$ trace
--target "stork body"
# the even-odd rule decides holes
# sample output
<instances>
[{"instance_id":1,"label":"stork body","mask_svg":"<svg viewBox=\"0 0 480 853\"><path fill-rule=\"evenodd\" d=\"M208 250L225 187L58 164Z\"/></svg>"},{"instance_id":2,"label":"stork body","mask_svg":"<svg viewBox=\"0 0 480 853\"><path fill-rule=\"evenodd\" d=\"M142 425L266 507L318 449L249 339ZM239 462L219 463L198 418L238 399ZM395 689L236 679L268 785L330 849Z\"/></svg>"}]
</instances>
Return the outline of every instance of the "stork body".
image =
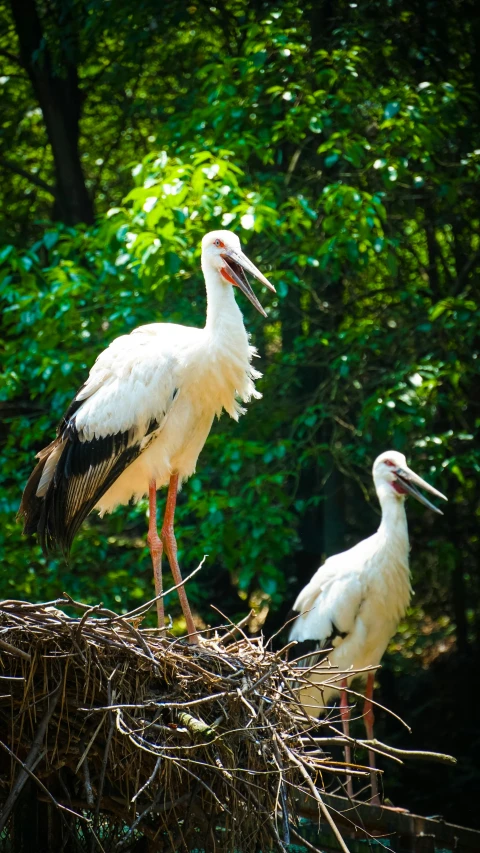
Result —
<instances>
[{"instance_id":1,"label":"stork body","mask_svg":"<svg viewBox=\"0 0 480 853\"><path fill-rule=\"evenodd\" d=\"M376 533L346 551L328 558L297 598L293 608L299 615L291 628L290 639L300 641L314 641L319 652L328 649L328 661L333 668L329 671L326 667L308 672L309 686L302 687L299 692L300 701L312 717L321 714L332 695L340 691L341 708L344 730L348 735L348 706L345 689L355 676L347 673L378 665L407 608L411 596L408 529L405 508L405 496L410 494L435 511L440 512L415 487L420 486L445 499L443 495L410 470L403 455L394 451L388 451L377 458L373 467L373 477L382 512L381 523ZM374 672L359 676L367 679L364 718L368 738L373 739L373 715L371 699L373 694ZM373 799L378 799L376 776L372 776ZM370 752L370 764L374 768L374 753ZM306 660L307 668L313 665L313 659Z\"/></svg>"},{"instance_id":2,"label":"stork body","mask_svg":"<svg viewBox=\"0 0 480 853\"><path fill-rule=\"evenodd\" d=\"M156 481L157 488L168 485L172 471L178 472L180 484L194 473L198 457L209 434L214 417L220 415L223 409L236 420L243 411L238 402L261 396L255 389L254 380L261 375L250 363L256 351L249 343L241 314L230 286L228 293L230 298L218 325L209 319L204 330L172 324L153 324L139 328L129 335L117 339L98 359L79 398L86 401L76 416L77 429L87 441L108 428L116 433L125 434L130 430L129 421L136 421L137 436L132 436L133 441L140 439L139 454L100 498L96 506L102 514L128 502L133 497L136 501L144 496L152 479ZM128 395L132 410L125 412L118 397ZM101 399L92 399L92 390L99 382Z\"/></svg>"},{"instance_id":3,"label":"stork body","mask_svg":"<svg viewBox=\"0 0 480 853\"><path fill-rule=\"evenodd\" d=\"M157 595L161 594L161 553L165 546L176 583L181 582L173 530L173 517L178 486L192 474L215 417L224 410L236 420L244 410L240 403L259 396L253 381L261 375L250 363L257 350L250 346L242 315L235 299L232 284L241 288L259 311L264 314L243 272L245 268L273 290L272 286L243 253L237 236L225 230L207 234L202 243L202 264L207 288L207 317L205 327L200 329L173 324L149 324L117 339L98 357L84 386L80 389L59 425L56 439L38 455L39 461L26 486L19 513L24 517L26 533L37 533L44 550L57 546L68 553L75 535L88 513L95 508L103 515L117 506L150 494L149 544L152 552ZM160 538L156 528L156 489L169 484L166 516ZM195 637L193 622L183 588L179 590L190 637ZM164 620L161 600L158 606L159 621Z\"/></svg>"},{"instance_id":4,"label":"stork body","mask_svg":"<svg viewBox=\"0 0 480 853\"><path fill-rule=\"evenodd\" d=\"M403 502L394 499L383 514L381 525L375 534L348 550L327 559L296 599L293 610L300 613L291 630L291 639L317 641L319 649L331 648L328 657L331 666L340 672L356 671L379 664L388 644L406 610L411 596L408 529ZM309 713L317 716L327 700L339 690L338 686L324 684L325 674L324 670L308 674L312 684L322 684L322 690L305 688L300 695L303 704L309 699ZM330 680L336 676L332 672L327 676Z\"/></svg>"}]
</instances>

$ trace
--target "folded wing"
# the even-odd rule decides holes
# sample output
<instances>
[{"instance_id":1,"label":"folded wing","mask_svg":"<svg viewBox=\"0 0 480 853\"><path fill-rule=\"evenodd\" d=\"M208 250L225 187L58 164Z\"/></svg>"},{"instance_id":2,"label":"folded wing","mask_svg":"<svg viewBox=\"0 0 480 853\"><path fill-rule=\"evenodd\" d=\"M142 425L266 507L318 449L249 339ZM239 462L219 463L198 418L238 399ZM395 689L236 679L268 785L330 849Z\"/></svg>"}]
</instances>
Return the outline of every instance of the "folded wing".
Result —
<instances>
[{"instance_id":1,"label":"folded wing","mask_svg":"<svg viewBox=\"0 0 480 853\"><path fill-rule=\"evenodd\" d=\"M300 593L292 609L299 614L293 623L290 632L290 639L309 644L319 651L335 647L344 640L353 629L363 600L363 591L361 578L355 567L355 559L351 559L353 550L330 558L320 567L307 585ZM318 658L310 657L306 665L312 665L323 656L319 653Z\"/></svg>"},{"instance_id":2,"label":"folded wing","mask_svg":"<svg viewBox=\"0 0 480 853\"><path fill-rule=\"evenodd\" d=\"M161 326L140 328L130 335L116 339L97 359L86 382L79 391L59 424L56 439L38 454L39 461L29 479L23 495L19 513L24 522L24 533L36 533L44 552L59 547L66 555L70 549L73 539L84 519L120 475L145 449L159 433L178 393L176 364L161 345L159 337Z\"/></svg>"}]
</instances>

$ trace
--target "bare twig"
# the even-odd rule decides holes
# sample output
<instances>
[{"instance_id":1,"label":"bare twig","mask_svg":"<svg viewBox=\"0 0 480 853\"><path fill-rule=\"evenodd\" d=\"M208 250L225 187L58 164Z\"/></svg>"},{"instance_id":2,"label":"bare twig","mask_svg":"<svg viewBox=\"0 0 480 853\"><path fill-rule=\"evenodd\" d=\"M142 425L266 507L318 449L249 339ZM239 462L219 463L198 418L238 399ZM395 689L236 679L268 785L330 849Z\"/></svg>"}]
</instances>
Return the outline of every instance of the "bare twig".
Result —
<instances>
[{"instance_id":1,"label":"bare twig","mask_svg":"<svg viewBox=\"0 0 480 853\"><path fill-rule=\"evenodd\" d=\"M377 751L382 752L393 758L401 758L424 761L429 761L449 765L457 765L457 759L451 755L427 751L410 750L406 749L404 750L392 747L381 742L376 739L371 740L360 740L356 743L369 748L377 748Z\"/></svg>"},{"instance_id":2,"label":"bare twig","mask_svg":"<svg viewBox=\"0 0 480 853\"><path fill-rule=\"evenodd\" d=\"M294 838L298 840L302 846L309 850L313 851L313 853L324 853L321 851L304 838L290 825L290 831Z\"/></svg>"},{"instance_id":3,"label":"bare twig","mask_svg":"<svg viewBox=\"0 0 480 853\"><path fill-rule=\"evenodd\" d=\"M2 831L19 796L30 774L34 767L38 762L47 728L61 694L62 680L50 699L47 710L39 725L29 753L26 759L22 764L22 769L19 773L1 812L0 817L0 832Z\"/></svg>"},{"instance_id":4,"label":"bare twig","mask_svg":"<svg viewBox=\"0 0 480 853\"><path fill-rule=\"evenodd\" d=\"M335 817L323 799L323 779L327 773L343 779L347 773L365 779L369 771L361 765L348 766L330 756L330 749L345 741L332 730L331 714L321 721L311 718L299 701L294 681L301 690L305 673L297 670L285 658L288 648L273 653L262 636L249 637L244 629L248 617L236 625L228 619L194 648L179 639L167 638L133 623L155 600L122 616L99 603L90 606L68 597L38 605L19 601L0 602L2 625L23 654L1 655L12 698L0 698L0 724L11 727L11 750L28 757L26 762L13 755L26 778L35 778L42 799L46 797L43 780L62 790L62 802L49 798L63 812L67 808L93 811L92 820L86 821L84 833L89 853L102 848L99 829L102 813L128 823L118 847L126 850L138 830L156 846L161 836L183 850L204 832L205 848L217 842L217 827L226 849L276 849L285 851L291 837L296 840L297 790L308 794L331 827ZM39 739L42 709L32 734L34 716L50 694L49 711L58 690L54 678L61 658L65 669L61 694L47 726L54 738L41 741L38 753L32 752L32 735ZM70 793L62 767L77 768ZM48 609L62 604L75 609L73 618L58 610ZM312 735L312 727L323 727L324 738ZM382 744L372 743L371 748L389 754ZM332 669L327 676L338 680L339 673ZM187 809L189 820L179 821ZM401 761L392 751L390 760Z\"/></svg>"},{"instance_id":5,"label":"bare twig","mask_svg":"<svg viewBox=\"0 0 480 853\"><path fill-rule=\"evenodd\" d=\"M291 762L296 765L304 778L314 798L317 802L323 815L327 821L343 853L349 853L349 851L318 790L312 780L302 761L294 755L287 745L283 743L275 732L275 738L280 747L284 750L289 757Z\"/></svg>"},{"instance_id":6,"label":"bare twig","mask_svg":"<svg viewBox=\"0 0 480 853\"><path fill-rule=\"evenodd\" d=\"M4 749L11 757L15 761L20 765L22 769L40 788L44 793L49 801L58 809L65 811L73 816L77 819L84 821L88 824L92 821L83 815L76 812L57 801L51 793L41 781L33 772L31 768L27 767L26 763L22 762L6 744L0 741L0 747ZM103 846L99 845L101 850L103 850Z\"/></svg>"},{"instance_id":7,"label":"bare twig","mask_svg":"<svg viewBox=\"0 0 480 853\"><path fill-rule=\"evenodd\" d=\"M20 649L10 644L3 640L0 640L0 648L2 648L6 651L16 656L21 657L30 662L32 657L27 653Z\"/></svg>"},{"instance_id":8,"label":"bare twig","mask_svg":"<svg viewBox=\"0 0 480 853\"><path fill-rule=\"evenodd\" d=\"M102 763L98 789L97 800L94 818L94 830L96 833L98 825L101 803L109 755L112 740L115 728L115 719L113 713L109 712L110 721L110 725L107 737ZM111 685L113 676L114 676L116 671L115 669L109 678L107 686L107 697L110 704L113 702L114 698Z\"/></svg>"},{"instance_id":9,"label":"bare twig","mask_svg":"<svg viewBox=\"0 0 480 853\"><path fill-rule=\"evenodd\" d=\"M252 609L245 617L236 624L226 633L218 641L223 645L229 640L247 624L255 613L256 612Z\"/></svg>"},{"instance_id":10,"label":"bare twig","mask_svg":"<svg viewBox=\"0 0 480 853\"><path fill-rule=\"evenodd\" d=\"M131 801L133 804L143 792L152 784L159 769L162 761L162 755L157 760L153 771L145 783L136 793L132 798Z\"/></svg>"},{"instance_id":11,"label":"bare twig","mask_svg":"<svg viewBox=\"0 0 480 853\"><path fill-rule=\"evenodd\" d=\"M187 576L178 584L161 593L161 594L135 609L125 614L115 616L114 621L122 620L126 620L143 616L151 609L152 609L158 600L164 598L184 585L200 571L208 555L204 555L199 565Z\"/></svg>"}]
</instances>

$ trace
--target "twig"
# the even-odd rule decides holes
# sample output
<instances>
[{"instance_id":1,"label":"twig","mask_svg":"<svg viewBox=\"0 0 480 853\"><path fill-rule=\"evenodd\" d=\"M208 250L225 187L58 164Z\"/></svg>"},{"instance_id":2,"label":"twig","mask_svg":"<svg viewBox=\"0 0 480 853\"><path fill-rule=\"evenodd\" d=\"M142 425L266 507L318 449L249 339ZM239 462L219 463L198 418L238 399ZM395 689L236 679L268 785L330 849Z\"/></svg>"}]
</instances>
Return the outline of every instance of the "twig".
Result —
<instances>
[{"instance_id":1,"label":"twig","mask_svg":"<svg viewBox=\"0 0 480 853\"><path fill-rule=\"evenodd\" d=\"M90 616L99 611L103 609L103 601L101 603L94 605L85 611L76 627L74 634L75 639L78 640L80 634L85 623Z\"/></svg>"},{"instance_id":2,"label":"twig","mask_svg":"<svg viewBox=\"0 0 480 853\"><path fill-rule=\"evenodd\" d=\"M276 663L254 683L250 685L246 685L241 691L242 695L245 696L249 693L257 689L259 685L272 676L272 675L278 668L278 663Z\"/></svg>"},{"instance_id":3,"label":"twig","mask_svg":"<svg viewBox=\"0 0 480 853\"><path fill-rule=\"evenodd\" d=\"M308 850L310 850L314 853L324 853L313 845L302 836L290 825L290 831L294 838L295 838L300 842L302 847L304 847Z\"/></svg>"},{"instance_id":4,"label":"twig","mask_svg":"<svg viewBox=\"0 0 480 853\"><path fill-rule=\"evenodd\" d=\"M97 800L93 824L94 833L96 832L98 825L100 811L100 807L109 755L110 748L115 728L115 720L111 711L110 713L110 726L104 752L98 788ZM114 700L114 693L112 693L111 683L117 669L116 667L109 678L107 686L107 699L111 705ZM92 842L92 853L94 848Z\"/></svg>"},{"instance_id":5,"label":"twig","mask_svg":"<svg viewBox=\"0 0 480 853\"><path fill-rule=\"evenodd\" d=\"M136 793L132 798L131 801L133 804L138 798L150 785L153 781L161 765L162 759L161 755L157 760L153 772L144 784Z\"/></svg>"},{"instance_id":6,"label":"twig","mask_svg":"<svg viewBox=\"0 0 480 853\"><path fill-rule=\"evenodd\" d=\"M160 798L162 792L159 788L151 802L137 817L121 840L117 844L115 848L117 850L121 850L125 845L125 844L144 818L155 808Z\"/></svg>"},{"instance_id":7,"label":"twig","mask_svg":"<svg viewBox=\"0 0 480 853\"><path fill-rule=\"evenodd\" d=\"M177 590L184 585L200 571L208 555L204 555L200 563L196 568L178 584L170 588L154 598L133 610L125 614L120 615L116 615L112 621L122 621L145 615L156 603L160 599L164 598L171 593Z\"/></svg>"},{"instance_id":8,"label":"twig","mask_svg":"<svg viewBox=\"0 0 480 853\"><path fill-rule=\"evenodd\" d=\"M350 744L353 746L357 746L366 747L376 753L383 756L387 754L386 750L381 749L378 741L370 741L353 738L341 733L337 728L335 728L331 723L329 727L337 736L334 741L339 742L343 740L343 744ZM402 760L392 752L389 756L391 760L401 765L403 764ZM381 773L384 772L377 769L377 773Z\"/></svg>"},{"instance_id":9,"label":"twig","mask_svg":"<svg viewBox=\"0 0 480 853\"><path fill-rule=\"evenodd\" d=\"M225 697L228 692L222 692L190 701L180 702L169 701L161 702L155 700L145 703L115 704L93 708L78 708L82 711L93 712L97 712L119 710L129 710L142 709L150 707L159 708L169 708L173 709L184 708L189 708L195 705L206 703Z\"/></svg>"},{"instance_id":10,"label":"twig","mask_svg":"<svg viewBox=\"0 0 480 853\"><path fill-rule=\"evenodd\" d=\"M250 620L253 616L255 612L252 608L249 613L242 619L232 628L217 641L223 645L228 640L234 636L236 632L241 630Z\"/></svg>"},{"instance_id":11,"label":"twig","mask_svg":"<svg viewBox=\"0 0 480 853\"><path fill-rule=\"evenodd\" d=\"M286 744L281 741L276 732L274 732L274 736L281 749L283 749L289 757L291 762L297 766L305 780L319 806L321 811L333 832L343 853L350 853L343 839L320 794L303 764L293 753Z\"/></svg>"},{"instance_id":12,"label":"twig","mask_svg":"<svg viewBox=\"0 0 480 853\"><path fill-rule=\"evenodd\" d=\"M241 626L241 622L235 625L216 605L210 604L210 607L222 616L222 618L232 625L232 630L238 630L246 643L251 647L252 645L252 641L244 632ZM244 622L244 620L241 621Z\"/></svg>"},{"instance_id":13,"label":"twig","mask_svg":"<svg viewBox=\"0 0 480 853\"><path fill-rule=\"evenodd\" d=\"M41 781L25 763L21 761L9 747L0 740L0 745L21 767L24 772L31 778L32 778L56 808L67 812L76 818L84 821L90 825L91 820L83 815L76 812L56 800L51 793ZM101 850L104 851L103 847L99 842Z\"/></svg>"},{"instance_id":14,"label":"twig","mask_svg":"<svg viewBox=\"0 0 480 853\"><path fill-rule=\"evenodd\" d=\"M91 782L88 761L87 757L83 764L84 776L84 785L86 800L89 808L93 808L95 801L92 787Z\"/></svg>"},{"instance_id":15,"label":"twig","mask_svg":"<svg viewBox=\"0 0 480 853\"><path fill-rule=\"evenodd\" d=\"M289 820L288 803L283 775L284 769L277 743L274 741L273 745L274 749L275 758L279 771L279 788L284 834L284 843L289 846L290 843L290 827Z\"/></svg>"},{"instance_id":16,"label":"twig","mask_svg":"<svg viewBox=\"0 0 480 853\"><path fill-rule=\"evenodd\" d=\"M93 734L84 751L76 767L75 771L77 774L79 770L87 756L89 751L91 748L99 732L105 721L106 713L99 723Z\"/></svg>"},{"instance_id":17,"label":"twig","mask_svg":"<svg viewBox=\"0 0 480 853\"><path fill-rule=\"evenodd\" d=\"M276 631L268 640L266 644L266 648L272 645L274 639L280 634L292 623L296 621L301 614L296 612L295 612L293 616L284 623L281 628ZM294 640L293 643L297 644L298 641ZM318 654L318 650L314 653ZM308 609L307 613L310 612Z\"/></svg>"},{"instance_id":18,"label":"twig","mask_svg":"<svg viewBox=\"0 0 480 853\"><path fill-rule=\"evenodd\" d=\"M26 652L10 644L3 640L0 640L0 648L2 648L6 651L14 655L21 657L30 662L31 662L31 656Z\"/></svg>"},{"instance_id":19,"label":"twig","mask_svg":"<svg viewBox=\"0 0 480 853\"><path fill-rule=\"evenodd\" d=\"M457 765L457 759L451 755L427 751L409 750L403 750L389 746L375 739L371 740L359 740L355 742L369 748L375 747L392 757L401 756L404 758L423 761L430 761L450 765Z\"/></svg>"},{"instance_id":20,"label":"twig","mask_svg":"<svg viewBox=\"0 0 480 853\"><path fill-rule=\"evenodd\" d=\"M39 725L29 753L24 763L22 761L22 769L19 773L0 815L0 832L2 831L19 796L33 768L38 762L38 760L47 728L61 693L63 676L59 685L51 697L47 710Z\"/></svg>"}]
</instances>

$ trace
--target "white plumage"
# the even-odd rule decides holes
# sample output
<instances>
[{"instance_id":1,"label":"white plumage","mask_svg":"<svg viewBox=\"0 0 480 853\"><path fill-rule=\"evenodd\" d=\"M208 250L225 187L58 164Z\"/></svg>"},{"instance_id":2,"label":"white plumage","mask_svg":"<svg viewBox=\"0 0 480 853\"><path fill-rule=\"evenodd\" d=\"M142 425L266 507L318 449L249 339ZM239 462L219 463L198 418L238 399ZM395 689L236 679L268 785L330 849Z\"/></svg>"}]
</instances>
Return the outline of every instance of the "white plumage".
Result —
<instances>
[{"instance_id":1,"label":"white plumage","mask_svg":"<svg viewBox=\"0 0 480 853\"><path fill-rule=\"evenodd\" d=\"M250 344L241 313L235 299L232 285L238 286L262 314L266 316L243 271L248 271L273 291L273 287L242 251L238 237L230 231L217 231L206 235L202 242L202 265L207 289L207 315L205 328L194 328L173 324L149 324L115 340L98 358L61 422L54 442L38 454L39 462L27 484L20 509L25 521L25 533L37 533L44 549L59 546L67 553L82 521L94 507L104 513L149 493L152 511L155 490L169 483L174 491L169 533L164 524L164 538L173 538L173 513L178 485L192 474L215 417L224 410L236 420L243 411L242 404L259 395L253 381L261 375L250 363L257 351ZM149 543L162 551L156 528L149 531Z\"/></svg>"},{"instance_id":2,"label":"white plumage","mask_svg":"<svg viewBox=\"0 0 480 853\"><path fill-rule=\"evenodd\" d=\"M140 442L141 452L102 497L97 506L104 514L133 497L136 501L148 492L149 482L155 478L158 488L168 484L171 472L178 471L180 481L187 479L195 470L196 463L210 430L214 416L220 416L223 408L235 421L244 410L238 403L261 397L253 382L261 375L250 363L257 350L249 344L240 311L229 287L230 303L220 328L211 323L200 329L171 324L153 324L139 328L130 335L116 339L97 361L84 388L76 398L85 401L76 416L77 429L84 440L113 433L130 431L130 443ZM154 431L147 434L152 423L159 424Z\"/></svg>"},{"instance_id":3,"label":"white plumage","mask_svg":"<svg viewBox=\"0 0 480 853\"><path fill-rule=\"evenodd\" d=\"M419 486L446 500L444 496L408 468L405 457L396 451L388 451L377 458L373 467L373 477L382 512L381 523L376 533L346 551L328 558L297 597L293 609L299 613L291 628L290 640L315 641L317 650L330 649L327 662L305 675L310 685L301 687L298 694L301 702L310 715L318 717L333 694L344 689L353 680L349 672L378 666L389 642L408 606L411 594L409 562L409 543L405 504L405 495L410 494L435 511L441 512L418 491ZM373 737L373 716L371 704L374 677L372 672L367 679L365 719L368 737ZM347 699L343 692L342 716L348 733ZM304 660L307 668L313 666L316 659L309 657ZM369 759L373 767L373 752Z\"/></svg>"},{"instance_id":4,"label":"white plumage","mask_svg":"<svg viewBox=\"0 0 480 853\"><path fill-rule=\"evenodd\" d=\"M388 451L377 458L373 467L373 477L382 512L381 523L376 533L346 551L328 558L297 597L293 609L300 614L291 627L290 638L300 641L316 640L320 649L334 647L328 655L329 663L340 672L378 666L387 646L407 608L411 596L408 529L405 508L405 495L413 493L412 486L415 482L440 497L444 497L409 470L404 455L394 451ZM302 702L308 700L310 714L317 714L325 706L320 690L306 688L301 694ZM335 678L334 670L326 675L324 666L321 670L308 674L312 684L324 684L325 678L331 680ZM335 692L335 686L322 687L325 701ZM418 492L414 496L439 512Z\"/></svg>"}]
</instances>

